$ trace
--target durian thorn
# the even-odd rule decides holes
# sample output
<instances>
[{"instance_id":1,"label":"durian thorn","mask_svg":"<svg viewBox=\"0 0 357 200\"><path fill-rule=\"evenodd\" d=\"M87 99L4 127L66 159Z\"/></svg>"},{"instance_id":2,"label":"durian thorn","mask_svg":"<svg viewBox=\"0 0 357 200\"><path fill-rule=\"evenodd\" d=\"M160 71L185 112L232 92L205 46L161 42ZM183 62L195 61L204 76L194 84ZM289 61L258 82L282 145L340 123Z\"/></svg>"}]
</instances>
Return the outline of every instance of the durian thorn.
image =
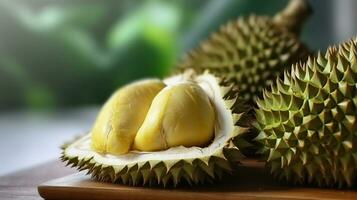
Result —
<instances>
[{"instance_id":1,"label":"durian thorn","mask_svg":"<svg viewBox=\"0 0 357 200\"><path fill-rule=\"evenodd\" d=\"M297 34L295 35L299 35L301 30L302 26L307 18L313 13L312 9L307 0L290 0L289 4L280 12L275 15L273 19L273 21L277 24L285 27L291 32Z\"/></svg>"}]
</instances>

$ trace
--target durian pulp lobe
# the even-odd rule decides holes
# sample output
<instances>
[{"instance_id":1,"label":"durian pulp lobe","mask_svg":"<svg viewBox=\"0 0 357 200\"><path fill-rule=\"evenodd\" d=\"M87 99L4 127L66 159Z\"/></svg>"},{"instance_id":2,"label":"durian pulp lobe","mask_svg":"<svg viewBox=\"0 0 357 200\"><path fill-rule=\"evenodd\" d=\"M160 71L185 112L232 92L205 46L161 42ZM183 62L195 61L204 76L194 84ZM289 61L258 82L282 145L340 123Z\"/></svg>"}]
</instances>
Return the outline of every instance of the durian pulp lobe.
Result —
<instances>
[{"instance_id":1,"label":"durian pulp lobe","mask_svg":"<svg viewBox=\"0 0 357 200\"><path fill-rule=\"evenodd\" d=\"M118 155L129 152L134 141L135 135L143 122L154 97L166 86L163 82L158 80L146 80L136 82L123 87L114 93L105 104L101 110L93 127L91 135L92 137L91 148L96 151L102 153L108 153Z\"/></svg>"},{"instance_id":2,"label":"durian pulp lobe","mask_svg":"<svg viewBox=\"0 0 357 200\"><path fill-rule=\"evenodd\" d=\"M161 91L154 99L146 117L135 138L134 145L134 149L142 151L158 151L181 145L187 147L197 146L202 147L208 144L214 138L215 116L215 111L208 96L199 85L192 83L180 83L180 84L169 86Z\"/></svg>"}]
</instances>

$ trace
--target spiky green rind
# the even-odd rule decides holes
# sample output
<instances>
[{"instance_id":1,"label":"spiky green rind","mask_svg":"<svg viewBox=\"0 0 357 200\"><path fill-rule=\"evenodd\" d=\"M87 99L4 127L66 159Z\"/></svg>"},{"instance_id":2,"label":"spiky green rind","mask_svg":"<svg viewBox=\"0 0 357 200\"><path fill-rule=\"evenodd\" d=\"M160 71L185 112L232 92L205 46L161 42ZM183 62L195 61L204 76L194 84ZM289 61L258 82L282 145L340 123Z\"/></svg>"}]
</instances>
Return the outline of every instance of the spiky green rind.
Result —
<instances>
[{"instance_id":1,"label":"spiky green rind","mask_svg":"<svg viewBox=\"0 0 357 200\"><path fill-rule=\"evenodd\" d=\"M148 162L144 164L136 164L132 166L126 166L118 171L112 166L108 166L97 163L91 159L80 159L77 157L68 157L64 154L60 159L72 167L76 167L80 171L87 170L87 174L91 174L93 178L99 181L117 183L121 183L134 186L141 185L162 185L165 187L171 185L175 186L181 182L185 182L191 185L194 184L199 184L211 182L222 177L226 173L232 172L232 168L227 160L218 156L213 156L205 160L197 159L192 161L178 160L172 165L167 165L166 163L158 161Z\"/></svg>"},{"instance_id":2,"label":"spiky green rind","mask_svg":"<svg viewBox=\"0 0 357 200\"><path fill-rule=\"evenodd\" d=\"M79 169L77 170L87 170L95 180L117 183L122 183L135 186L138 185L161 185L165 186L170 185L176 185L184 182L190 184L200 184L214 181L220 179L224 174L231 173L234 167L243 157L237 147L242 145L241 135L248 129L243 127L247 121L241 108L241 100L239 100L235 87L228 81L221 79L219 82L221 86L221 90L226 105L226 109L231 112L235 127L232 133L230 133L231 137L224 146L212 153L212 155L204 157L198 157L194 159L175 159L168 161L152 160L145 162L127 164L111 166L98 163L93 157L89 157L85 155L71 155L67 150L72 145L81 144L81 139L69 145L63 150L61 159L68 164Z\"/></svg>"},{"instance_id":3,"label":"spiky green rind","mask_svg":"<svg viewBox=\"0 0 357 200\"><path fill-rule=\"evenodd\" d=\"M197 48L188 53L177 66L178 71L190 68L200 71L209 70L213 73L226 77L234 81L238 84L240 93L245 100L253 103L256 96L261 94L262 90L273 82L273 80L283 72L286 67L301 60L306 60L309 52L305 46L300 42L295 34L288 31L286 27L276 24L272 18L252 15L253 16L239 18L238 20L230 22L221 27L219 31L213 34L209 39L205 41Z\"/></svg>"},{"instance_id":4,"label":"spiky green rind","mask_svg":"<svg viewBox=\"0 0 357 200\"><path fill-rule=\"evenodd\" d=\"M325 56L319 55L315 58L311 58L304 64L293 65L291 72L285 72L283 80L277 79L276 83L271 87L271 92L265 91L262 99L257 102L259 108L256 110L257 124L260 133L256 139L262 142L265 147L264 151L268 154L267 165L270 169L272 174L281 179L300 184L307 183L327 187L351 187L356 184L357 165L357 40L355 39L338 46L329 48Z\"/></svg>"}]
</instances>

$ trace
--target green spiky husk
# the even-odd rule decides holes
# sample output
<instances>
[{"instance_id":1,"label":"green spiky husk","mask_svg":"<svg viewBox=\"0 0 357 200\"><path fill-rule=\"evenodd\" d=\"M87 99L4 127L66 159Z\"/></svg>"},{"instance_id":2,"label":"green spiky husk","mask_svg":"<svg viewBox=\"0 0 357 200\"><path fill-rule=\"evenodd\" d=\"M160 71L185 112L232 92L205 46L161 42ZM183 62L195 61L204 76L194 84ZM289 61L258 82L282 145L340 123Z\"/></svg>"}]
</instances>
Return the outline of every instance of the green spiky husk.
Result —
<instances>
[{"instance_id":1,"label":"green spiky husk","mask_svg":"<svg viewBox=\"0 0 357 200\"><path fill-rule=\"evenodd\" d=\"M300 42L295 34L290 32L286 27L277 23L270 17L259 16L251 15L253 16L239 18L238 20L230 22L221 27L219 31L215 33L198 47L187 54L178 65L176 69L179 72L188 68L192 68L198 71L210 70L213 73L227 77L238 85L242 98L253 105L256 96L260 96L263 89L271 84L276 77L280 75L290 65L302 60L306 60L309 52L305 46Z\"/></svg>"},{"instance_id":2,"label":"green spiky husk","mask_svg":"<svg viewBox=\"0 0 357 200\"><path fill-rule=\"evenodd\" d=\"M224 174L231 173L239 161L243 157L236 146L244 146L244 141L241 136L248 129L243 127L247 122L241 100L239 100L236 87L226 80L217 78L221 87L221 92L224 99L227 110L231 112L235 127L228 142L212 155L188 160L176 159L164 162L159 160L153 160L144 162L118 166L110 166L99 163L91 157L80 155L70 155L67 151L67 149L84 139L82 138L64 146L62 153L61 159L69 165L76 168L81 171L86 169L90 175L95 179L101 181L117 183L122 183L130 185L161 185L165 186L170 185L176 185L181 183L196 184L200 184L209 182L213 182L221 178Z\"/></svg>"},{"instance_id":3,"label":"green spiky husk","mask_svg":"<svg viewBox=\"0 0 357 200\"><path fill-rule=\"evenodd\" d=\"M298 64L293 66L291 71L284 74L283 80L277 79L276 83L271 88L271 92L264 92L264 98L257 102L259 108L256 110L257 124L260 133L256 139L264 144L263 152L267 152L268 158L267 164L273 175L280 179L299 184L311 184L323 187L351 187L355 185L357 172L357 89L357 40L355 39L338 46L329 48L325 56L319 55L315 58L311 58L304 64Z\"/></svg>"}]
</instances>

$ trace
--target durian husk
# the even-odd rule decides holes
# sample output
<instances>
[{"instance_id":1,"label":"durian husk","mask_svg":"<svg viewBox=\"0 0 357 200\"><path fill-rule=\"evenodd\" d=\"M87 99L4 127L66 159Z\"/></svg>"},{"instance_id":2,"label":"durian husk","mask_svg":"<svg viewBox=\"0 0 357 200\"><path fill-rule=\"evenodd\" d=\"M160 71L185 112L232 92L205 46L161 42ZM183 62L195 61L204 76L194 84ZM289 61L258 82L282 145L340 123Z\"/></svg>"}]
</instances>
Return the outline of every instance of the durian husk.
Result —
<instances>
[{"instance_id":1,"label":"durian husk","mask_svg":"<svg viewBox=\"0 0 357 200\"><path fill-rule=\"evenodd\" d=\"M261 96L262 90L273 82L276 77L281 75L284 70L289 66L299 61L305 61L310 53L306 46L299 41L298 37L301 27L307 17L311 13L311 9L305 0L292 0L290 4L281 12L274 17L251 15L247 17L241 17L236 20L231 21L222 26L219 31L212 34L208 39L204 41L196 48L187 53L179 63L176 68L177 72L190 68L200 72L202 71L209 70L213 73L223 76L237 83L242 98L252 105L255 105L255 100L257 96Z\"/></svg>"},{"instance_id":2,"label":"durian husk","mask_svg":"<svg viewBox=\"0 0 357 200\"><path fill-rule=\"evenodd\" d=\"M299 34L305 21L312 12L311 8L307 1L303 0L291 0L287 7L273 17L252 15L245 17L240 17L223 25L218 31L214 33L197 47L187 53L179 62L174 73L180 73L188 68L193 69L199 72L207 70L216 75L225 77L237 84L241 97L252 109L256 106L256 99L262 96L262 90L272 84L277 77L281 77L283 73L288 67L297 62L306 60L311 53L309 49L299 40ZM255 158L260 156L256 153L260 145L252 140L259 134L253 130L245 136L245 140L250 142L240 148L244 155ZM247 114L254 116L253 109Z\"/></svg>"},{"instance_id":3,"label":"durian husk","mask_svg":"<svg viewBox=\"0 0 357 200\"><path fill-rule=\"evenodd\" d=\"M227 140L208 155L201 156L199 153L196 157L187 159L180 158L179 153L169 160L161 160L159 159L136 162L125 163L118 165L112 165L104 164L98 161L97 157L104 156L94 152L88 154L81 152L75 152L76 148L80 149L82 144L88 143L90 136L87 135L71 143L67 143L64 147L62 153L61 160L74 167L80 171L85 170L96 180L115 183L121 183L135 186L138 185L159 185L166 186L171 185L175 186L181 183L194 184L211 183L222 178L226 174L232 173L235 167L244 156L240 152L236 145L244 146L246 142L242 139L242 135L246 132L248 128L244 127L247 123L247 118L244 111L243 101L239 99L236 86L231 81L227 81L227 79L211 76L217 81L222 100L225 108L230 114L234 127L228 134ZM200 151L198 147L192 147L193 150ZM153 155L157 152L145 152Z\"/></svg>"},{"instance_id":4,"label":"durian husk","mask_svg":"<svg viewBox=\"0 0 357 200\"><path fill-rule=\"evenodd\" d=\"M317 57L311 58L305 63L293 65L291 71L285 73L283 79L277 79L270 92L265 91L262 99L258 100L256 114L258 123L256 125L260 133L256 139L265 145L261 152L267 154L267 166L276 178L297 184L309 184L324 187L352 187L356 185L357 165L357 84L357 38L335 47L330 47L324 56L319 53Z\"/></svg>"}]
</instances>

